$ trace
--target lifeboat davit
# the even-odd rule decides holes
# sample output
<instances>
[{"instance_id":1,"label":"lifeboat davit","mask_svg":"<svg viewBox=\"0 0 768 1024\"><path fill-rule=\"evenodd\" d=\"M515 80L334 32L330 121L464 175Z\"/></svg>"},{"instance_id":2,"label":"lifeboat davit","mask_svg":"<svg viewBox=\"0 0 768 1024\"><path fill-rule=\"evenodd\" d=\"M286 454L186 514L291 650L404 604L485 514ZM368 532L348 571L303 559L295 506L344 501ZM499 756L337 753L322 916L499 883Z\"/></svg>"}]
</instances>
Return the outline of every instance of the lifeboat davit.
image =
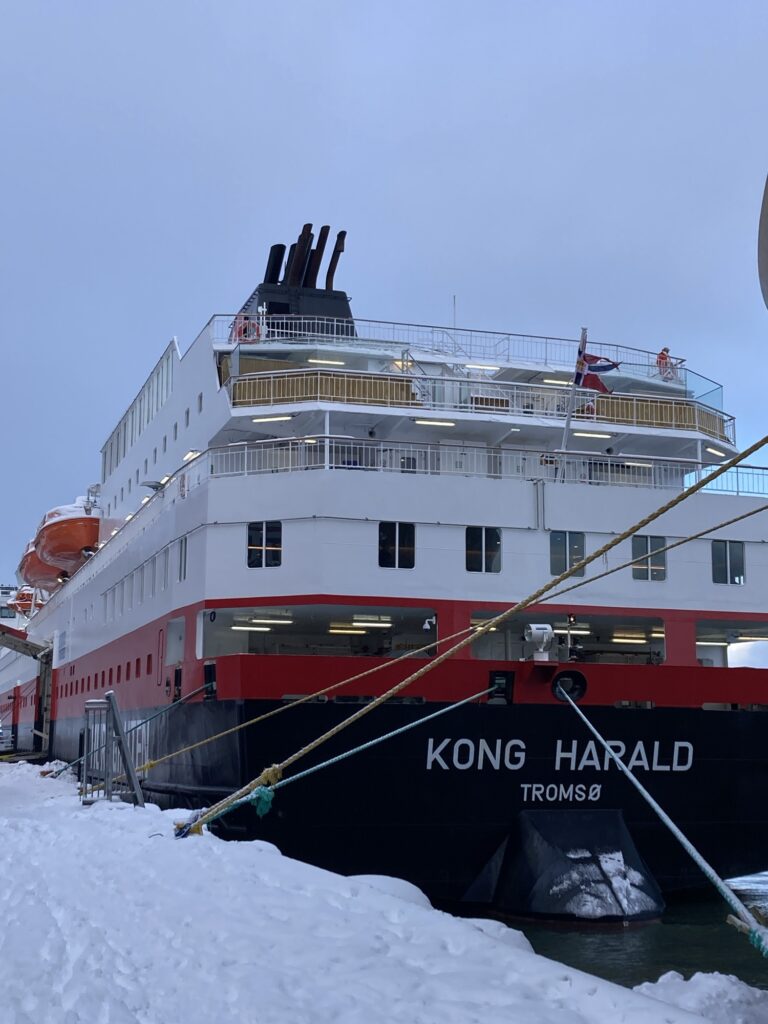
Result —
<instances>
[{"instance_id":1,"label":"lifeboat davit","mask_svg":"<svg viewBox=\"0 0 768 1024\"><path fill-rule=\"evenodd\" d=\"M55 591L60 584L59 577L61 569L42 560L37 554L34 541L30 541L18 567L18 573L22 580L31 587L51 592Z\"/></svg>"},{"instance_id":2,"label":"lifeboat davit","mask_svg":"<svg viewBox=\"0 0 768 1024\"><path fill-rule=\"evenodd\" d=\"M30 617L33 611L43 607L45 602L39 597L35 597L34 589L29 586L22 586L17 590L15 596L8 601L8 607L14 611L28 618Z\"/></svg>"},{"instance_id":3,"label":"lifeboat davit","mask_svg":"<svg viewBox=\"0 0 768 1024\"><path fill-rule=\"evenodd\" d=\"M91 498L78 497L74 504L55 508L48 512L39 526L34 543L38 557L48 564L57 567L57 575L66 578L74 573L98 548L100 518L100 509Z\"/></svg>"}]
</instances>

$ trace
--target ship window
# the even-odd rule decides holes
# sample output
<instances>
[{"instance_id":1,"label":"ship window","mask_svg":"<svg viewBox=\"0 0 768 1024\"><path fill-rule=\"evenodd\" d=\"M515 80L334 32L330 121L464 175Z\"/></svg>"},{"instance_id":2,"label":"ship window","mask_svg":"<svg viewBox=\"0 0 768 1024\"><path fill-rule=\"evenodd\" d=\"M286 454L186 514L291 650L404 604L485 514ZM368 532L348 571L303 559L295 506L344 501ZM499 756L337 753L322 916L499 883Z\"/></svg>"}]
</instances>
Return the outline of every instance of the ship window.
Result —
<instances>
[{"instance_id":1,"label":"ship window","mask_svg":"<svg viewBox=\"0 0 768 1024\"><path fill-rule=\"evenodd\" d=\"M118 664L116 672L116 683L119 684L121 683L121 672L122 666Z\"/></svg>"},{"instance_id":2,"label":"ship window","mask_svg":"<svg viewBox=\"0 0 768 1024\"><path fill-rule=\"evenodd\" d=\"M101 687L104 688L105 686L105 672L106 671L102 670L101 675Z\"/></svg>"},{"instance_id":3,"label":"ship window","mask_svg":"<svg viewBox=\"0 0 768 1024\"><path fill-rule=\"evenodd\" d=\"M651 581L664 581L666 577L666 552L659 550L666 546L666 538L661 536L651 536L635 535L632 539L632 560L643 559L632 566L632 578L636 580Z\"/></svg>"},{"instance_id":4,"label":"ship window","mask_svg":"<svg viewBox=\"0 0 768 1024\"><path fill-rule=\"evenodd\" d=\"M150 652L146 657L146 674L147 676L151 675L152 669L152 655Z\"/></svg>"},{"instance_id":5,"label":"ship window","mask_svg":"<svg viewBox=\"0 0 768 1024\"><path fill-rule=\"evenodd\" d=\"M133 574L129 574L125 579L125 607L128 612L133 608Z\"/></svg>"},{"instance_id":6,"label":"ship window","mask_svg":"<svg viewBox=\"0 0 768 1024\"><path fill-rule=\"evenodd\" d=\"M178 557L178 579L180 583L186 579L187 571L187 537L185 536L179 540Z\"/></svg>"},{"instance_id":7,"label":"ship window","mask_svg":"<svg viewBox=\"0 0 768 1024\"><path fill-rule=\"evenodd\" d=\"M14 618L15 614L12 609L11 609L6 606L2 606L0 609L0 618Z\"/></svg>"},{"instance_id":8,"label":"ship window","mask_svg":"<svg viewBox=\"0 0 768 1024\"><path fill-rule=\"evenodd\" d=\"M128 492L130 495L132 488L132 481L130 477L129 477L128 481L128 485L127 490L128 488Z\"/></svg>"},{"instance_id":9,"label":"ship window","mask_svg":"<svg viewBox=\"0 0 768 1024\"><path fill-rule=\"evenodd\" d=\"M263 606L207 609L198 616L198 643L202 632L202 657L213 658L228 655L257 654L261 655L396 658L410 652L416 659L435 656L438 636L437 616L433 609L426 607L404 607L317 604L313 605ZM357 693L371 692L362 687Z\"/></svg>"},{"instance_id":10,"label":"ship window","mask_svg":"<svg viewBox=\"0 0 768 1024\"><path fill-rule=\"evenodd\" d=\"M167 435L164 435L163 437L162 448L164 454L167 450Z\"/></svg>"},{"instance_id":11,"label":"ship window","mask_svg":"<svg viewBox=\"0 0 768 1024\"><path fill-rule=\"evenodd\" d=\"M178 436L178 424L176 421L173 426L173 437L174 441L177 440Z\"/></svg>"},{"instance_id":12,"label":"ship window","mask_svg":"<svg viewBox=\"0 0 768 1024\"><path fill-rule=\"evenodd\" d=\"M198 413L201 413L203 408L203 394L199 393L197 397L197 409Z\"/></svg>"},{"instance_id":13,"label":"ship window","mask_svg":"<svg viewBox=\"0 0 768 1024\"><path fill-rule=\"evenodd\" d=\"M557 576L570 569L585 557L585 534L582 532L550 531L550 571L553 576ZM572 575L581 577L585 575L583 567Z\"/></svg>"},{"instance_id":14,"label":"ship window","mask_svg":"<svg viewBox=\"0 0 768 1024\"><path fill-rule=\"evenodd\" d=\"M380 522L379 527L378 564L382 567L412 569L415 564L415 527L414 523L396 522Z\"/></svg>"},{"instance_id":15,"label":"ship window","mask_svg":"<svg viewBox=\"0 0 768 1024\"><path fill-rule=\"evenodd\" d=\"M157 447L153 448L153 465L157 463Z\"/></svg>"},{"instance_id":16,"label":"ship window","mask_svg":"<svg viewBox=\"0 0 768 1024\"><path fill-rule=\"evenodd\" d=\"M111 687L113 683L113 669L110 667L108 671L108 685Z\"/></svg>"},{"instance_id":17,"label":"ship window","mask_svg":"<svg viewBox=\"0 0 768 1024\"><path fill-rule=\"evenodd\" d=\"M473 572L499 573L501 569L501 529L492 527L466 527L465 543L466 571Z\"/></svg>"},{"instance_id":18,"label":"ship window","mask_svg":"<svg viewBox=\"0 0 768 1024\"><path fill-rule=\"evenodd\" d=\"M188 407L185 411L185 427L186 429L189 425L190 417L190 411Z\"/></svg>"},{"instance_id":19,"label":"ship window","mask_svg":"<svg viewBox=\"0 0 768 1024\"><path fill-rule=\"evenodd\" d=\"M144 471L145 477L148 472L148 459L145 458L144 463Z\"/></svg>"},{"instance_id":20,"label":"ship window","mask_svg":"<svg viewBox=\"0 0 768 1024\"><path fill-rule=\"evenodd\" d=\"M739 541L712 540L711 544L712 564L712 578L714 583L725 584L743 585L745 581L745 564L744 543Z\"/></svg>"},{"instance_id":21,"label":"ship window","mask_svg":"<svg viewBox=\"0 0 768 1024\"><path fill-rule=\"evenodd\" d=\"M125 678L126 682L130 681L131 677L131 663L126 661L125 670Z\"/></svg>"},{"instance_id":22,"label":"ship window","mask_svg":"<svg viewBox=\"0 0 768 1024\"><path fill-rule=\"evenodd\" d=\"M260 521L249 523L247 527L247 564L248 568L277 567L281 565L282 549L282 523L278 521Z\"/></svg>"},{"instance_id":23,"label":"ship window","mask_svg":"<svg viewBox=\"0 0 768 1024\"><path fill-rule=\"evenodd\" d=\"M185 618L180 618L167 621L166 636L165 665L174 665L183 661L184 655L185 633Z\"/></svg>"},{"instance_id":24,"label":"ship window","mask_svg":"<svg viewBox=\"0 0 768 1024\"><path fill-rule=\"evenodd\" d=\"M168 546L163 551L162 558L161 590L166 590L169 582L169 568L170 550Z\"/></svg>"},{"instance_id":25,"label":"ship window","mask_svg":"<svg viewBox=\"0 0 768 1024\"><path fill-rule=\"evenodd\" d=\"M135 678L140 678L141 674L141 658L137 657L135 661Z\"/></svg>"}]
</instances>

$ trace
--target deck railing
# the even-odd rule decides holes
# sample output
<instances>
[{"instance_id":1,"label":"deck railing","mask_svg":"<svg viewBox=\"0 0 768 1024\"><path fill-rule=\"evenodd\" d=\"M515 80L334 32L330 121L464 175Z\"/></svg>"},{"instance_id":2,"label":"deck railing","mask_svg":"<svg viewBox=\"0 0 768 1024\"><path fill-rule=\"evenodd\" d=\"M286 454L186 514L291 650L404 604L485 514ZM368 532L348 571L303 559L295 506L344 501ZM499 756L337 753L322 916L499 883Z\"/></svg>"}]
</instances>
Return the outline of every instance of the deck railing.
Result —
<instances>
[{"instance_id":1,"label":"deck railing","mask_svg":"<svg viewBox=\"0 0 768 1024\"><path fill-rule=\"evenodd\" d=\"M564 420L570 396L570 387L506 383L483 380L401 374L374 374L333 370L293 370L282 372L256 373L229 378L228 387L233 407L265 407L310 402L332 402L413 410L419 414L428 411L491 414L508 417ZM579 388L574 411L574 423L606 426L636 426L661 430L682 430L699 432L719 441L735 442L735 428L733 418L709 406L685 399L613 393L607 395Z\"/></svg>"},{"instance_id":2,"label":"deck railing","mask_svg":"<svg viewBox=\"0 0 768 1024\"><path fill-rule=\"evenodd\" d=\"M210 450L194 460L186 471L188 488L199 485L207 478L315 470L360 471L441 476L460 476L491 479L540 480L573 484L610 485L680 490L712 471L712 467L685 460L671 460L626 456L601 456L584 453L541 452L512 448L427 444L343 438L330 436L314 436L306 438L245 443ZM712 483L711 490L723 493L760 496L768 494L768 468L747 466L735 468Z\"/></svg>"}]
</instances>

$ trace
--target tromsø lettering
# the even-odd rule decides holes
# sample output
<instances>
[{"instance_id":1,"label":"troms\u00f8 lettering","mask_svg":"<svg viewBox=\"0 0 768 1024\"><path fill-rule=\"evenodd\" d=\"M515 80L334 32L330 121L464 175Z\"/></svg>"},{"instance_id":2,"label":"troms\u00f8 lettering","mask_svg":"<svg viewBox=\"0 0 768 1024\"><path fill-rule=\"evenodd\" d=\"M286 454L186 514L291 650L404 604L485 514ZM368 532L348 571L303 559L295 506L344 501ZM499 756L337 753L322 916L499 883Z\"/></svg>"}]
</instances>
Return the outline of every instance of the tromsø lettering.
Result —
<instances>
[{"instance_id":1,"label":"troms\u00f8 lettering","mask_svg":"<svg viewBox=\"0 0 768 1024\"><path fill-rule=\"evenodd\" d=\"M518 738L508 740L496 739L445 738L440 739L429 737L427 743L426 770L469 770L516 771L524 767L526 760L526 743ZM687 741L637 741L633 743L611 740L607 743L629 769L656 772L685 772L692 767L694 754L693 745ZM605 771L616 767L608 753L594 741L564 740L557 739L553 752L553 770L564 772Z\"/></svg>"}]
</instances>

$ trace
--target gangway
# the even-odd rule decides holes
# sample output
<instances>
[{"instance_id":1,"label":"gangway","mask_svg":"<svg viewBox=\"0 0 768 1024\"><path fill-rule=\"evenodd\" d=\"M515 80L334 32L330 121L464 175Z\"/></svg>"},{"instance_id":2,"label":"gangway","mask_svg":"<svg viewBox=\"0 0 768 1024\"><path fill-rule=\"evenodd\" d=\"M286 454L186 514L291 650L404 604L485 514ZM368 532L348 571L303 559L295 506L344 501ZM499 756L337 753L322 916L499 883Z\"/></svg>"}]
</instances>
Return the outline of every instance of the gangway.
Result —
<instances>
[{"instance_id":1,"label":"gangway","mask_svg":"<svg viewBox=\"0 0 768 1024\"><path fill-rule=\"evenodd\" d=\"M33 729L33 753L41 754L50 752L50 723L52 692L51 678L52 674L52 646L35 642L28 639L25 631L0 624L0 647L31 658L37 661L39 665L37 684L38 699L36 716Z\"/></svg>"}]
</instances>

